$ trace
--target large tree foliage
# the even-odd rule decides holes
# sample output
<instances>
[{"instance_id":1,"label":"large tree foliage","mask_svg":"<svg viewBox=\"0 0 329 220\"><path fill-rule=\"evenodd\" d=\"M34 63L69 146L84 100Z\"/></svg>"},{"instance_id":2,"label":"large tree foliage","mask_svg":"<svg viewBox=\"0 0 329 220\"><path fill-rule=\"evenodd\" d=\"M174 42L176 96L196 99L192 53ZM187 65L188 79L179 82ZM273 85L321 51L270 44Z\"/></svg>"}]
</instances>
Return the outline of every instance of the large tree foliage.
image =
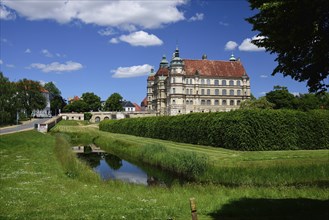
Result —
<instances>
[{"instance_id":1,"label":"large tree foliage","mask_svg":"<svg viewBox=\"0 0 329 220\"><path fill-rule=\"evenodd\" d=\"M267 93L266 94L266 100L274 104L274 109L292 109L293 107L294 102L295 98L293 94L292 94L288 91L287 87L275 86L274 85L274 90Z\"/></svg>"},{"instance_id":2,"label":"large tree foliage","mask_svg":"<svg viewBox=\"0 0 329 220\"><path fill-rule=\"evenodd\" d=\"M18 110L17 95L17 91L16 86L14 83L10 82L8 78L4 76L2 72L0 72L0 124L9 124L14 122L16 117L16 114L19 109Z\"/></svg>"},{"instance_id":3,"label":"large tree foliage","mask_svg":"<svg viewBox=\"0 0 329 220\"><path fill-rule=\"evenodd\" d=\"M17 82L17 88L18 96L17 94L18 101L20 105L20 109L25 110L26 113L28 117L30 117L33 110L41 109L45 109L47 102L45 96L41 93L44 89L40 84L39 82L31 80L26 79L22 79Z\"/></svg>"},{"instance_id":4,"label":"large tree foliage","mask_svg":"<svg viewBox=\"0 0 329 220\"><path fill-rule=\"evenodd\" d=\"M123 109L121 102L122 104L122 96L118 93L113 93L106 101L105 103L104 110L111 111L122 111Z\"/></svg>"},{"instance_id":5,"label":"large tree foliage","mask_svg":"<svg viewBox=\"0 0 329 220\"><path fill-rule=\"evenodd\" d=\"M285 76L289 76L298 81L306 81L310 92L322 92L327 90L329 86L329 81L328 77L329 73L329 0L317 0L313 1L307 0L248 0L252 9L258 9L258 13L246 20L253 25L253 29L260 32L259 36L263 36L263 38L254 39L253 43L260 47L264 47L271 53L277 54L277 58L275 59L278 63L272 74L281 73Z\"/></svg>"},{"instance_id":6,"label":"large tree foliage","mask_svg":"<svg viewBox=\"0 0 329 220\"><path fill-rule=\"evenodd\" d=\"M57 88L53 82L49 82L45 84L44 87L45 89L49 91L49 93L50 93L54 96L59 96L61 95L61 91Z\"/></svg>"},{"instance_id":7,"label":"large tree foliage","mask_svg":"<svg viewBox=\"0 0 329 220\"><path fill-rule=\"evenodd\" d=\"M100 97L91 92L91 93L89 92L85 92L87 93L83 93L81 99L82 97L82 99L88 106L89 111L98 111L101 107L101 101Z\"/></svg>"},{"instance_id":8,"label":"large tree foliage","mask_svg":"<svg viewBox=\"0 0 329 220\"><path fill-rule=\"evenodd\" d=\"M82 113L80 112L85 112L89 111L88 106L83 100L79 100L75 101L65 106L63 109L64 112L77 112Z\"/></svg>"}]
</instances>

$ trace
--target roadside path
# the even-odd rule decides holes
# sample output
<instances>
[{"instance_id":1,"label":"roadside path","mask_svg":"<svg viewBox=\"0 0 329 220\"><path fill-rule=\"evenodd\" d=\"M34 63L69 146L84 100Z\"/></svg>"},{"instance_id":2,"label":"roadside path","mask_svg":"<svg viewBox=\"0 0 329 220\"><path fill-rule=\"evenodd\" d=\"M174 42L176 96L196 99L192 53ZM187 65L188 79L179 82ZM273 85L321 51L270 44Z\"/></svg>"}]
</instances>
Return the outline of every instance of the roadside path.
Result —
<instances>
[{"instance_id":1,"label":"roadside path","mask_svg":"<svg viewBox=\"0 0 329 220\"><path fill-rule=\"evenodd\" d=\"M2 135L6 134L19 132L27 130L31 130L34 129L34 124L44 123L45 122L49 120L51 118L44 118L42 119L33 119L29 121L25 122L24 123L20 125L16 125L2 128L0 128L0 135Z\"/></svg>"}]
</instances>

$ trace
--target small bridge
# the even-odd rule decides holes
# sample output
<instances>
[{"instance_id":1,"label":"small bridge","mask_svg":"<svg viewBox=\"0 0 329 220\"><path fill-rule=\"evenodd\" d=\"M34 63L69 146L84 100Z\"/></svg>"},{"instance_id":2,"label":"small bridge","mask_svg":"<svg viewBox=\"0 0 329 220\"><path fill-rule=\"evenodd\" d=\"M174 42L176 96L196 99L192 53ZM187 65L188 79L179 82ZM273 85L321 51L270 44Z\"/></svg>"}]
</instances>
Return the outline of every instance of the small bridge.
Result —
<instances>
[{"instance_id":1,"label":"small bridge","mask_svg":"<svg viewBox=\"0 0 329 220\"><path fill-rule=\"evenodd\" d=\"M91 145L83 146L76 146L72 147L72 151L76 153L104 153L105 151L100 149L100 148L93 144L89 144Z\"/></svg>"}]
</instances>

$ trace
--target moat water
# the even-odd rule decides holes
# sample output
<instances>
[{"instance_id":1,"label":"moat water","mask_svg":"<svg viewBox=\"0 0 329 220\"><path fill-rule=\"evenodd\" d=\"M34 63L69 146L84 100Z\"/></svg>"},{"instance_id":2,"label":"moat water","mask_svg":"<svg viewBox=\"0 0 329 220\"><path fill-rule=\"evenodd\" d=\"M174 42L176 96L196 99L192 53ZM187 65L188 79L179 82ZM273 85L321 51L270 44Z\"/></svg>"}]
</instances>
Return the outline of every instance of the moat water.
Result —
<instances>
[{"instance_id":1,"label":"moat water","mask_svg":"<svg viewBox=\"0 0 329 220\"><path fill-rule=\"evenodd\" d=\"M185 180L176 176L173 174L166 172L154 167L141 164L138 164L126 161L117 156L110 153L104 152L106 153L77 153L78 158L87 162L95 172L99 174L104 181L109 180L119 180L125 182L144 185L153 186L162 186L169 187L175 183L181 184L185 182Z\"/></svg>"}]
</instances>

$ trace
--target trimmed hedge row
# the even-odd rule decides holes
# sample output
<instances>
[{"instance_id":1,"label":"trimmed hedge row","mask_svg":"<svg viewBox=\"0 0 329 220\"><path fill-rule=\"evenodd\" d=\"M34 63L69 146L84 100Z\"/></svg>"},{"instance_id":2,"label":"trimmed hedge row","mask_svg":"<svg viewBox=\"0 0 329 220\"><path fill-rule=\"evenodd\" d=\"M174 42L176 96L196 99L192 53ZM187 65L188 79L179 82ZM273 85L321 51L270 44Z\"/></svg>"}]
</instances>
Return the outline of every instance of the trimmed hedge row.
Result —
<instances>
[{"instance_id":1,"label":"trimmed hedge row","mask_svg":"<svg viewBox=\"0 0 329 220\"><path fill-rule=\"evenodd\" d=\"M101 121L100 126L100 130L133 135L174 141L195 144L207 145L237 150L286 150L309 149L329 149L329 111L325 110L317 110L305 112L290 110L236 110L238 111L211 113L198 113L175 116L168 116L114 120Z\"/></svg>"}]
</instances>

